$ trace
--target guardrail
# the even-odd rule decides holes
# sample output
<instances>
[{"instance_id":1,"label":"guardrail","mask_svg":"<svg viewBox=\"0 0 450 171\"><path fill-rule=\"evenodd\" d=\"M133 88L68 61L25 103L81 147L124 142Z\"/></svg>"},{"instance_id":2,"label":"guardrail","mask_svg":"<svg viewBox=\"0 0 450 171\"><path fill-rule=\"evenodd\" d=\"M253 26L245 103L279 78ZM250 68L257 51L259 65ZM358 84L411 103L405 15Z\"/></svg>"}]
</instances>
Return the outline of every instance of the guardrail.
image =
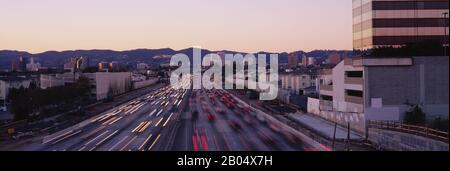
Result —
<instances>
[{"instance_id":1,"label":"guardrail","mask_svg":"<svg viewBox=\"0 0 450 171\"><path fill-rule=\"evenodd\" d=\"M401 132L412 134L429 138L448 143L449 139L448 132L445 132L426 127L413 125L404 124L400 122L396 121L375 121L371 120L373 121L368 121L368 127L370 128L374 128L383 129Z\"/></svg>"}]
</instances>

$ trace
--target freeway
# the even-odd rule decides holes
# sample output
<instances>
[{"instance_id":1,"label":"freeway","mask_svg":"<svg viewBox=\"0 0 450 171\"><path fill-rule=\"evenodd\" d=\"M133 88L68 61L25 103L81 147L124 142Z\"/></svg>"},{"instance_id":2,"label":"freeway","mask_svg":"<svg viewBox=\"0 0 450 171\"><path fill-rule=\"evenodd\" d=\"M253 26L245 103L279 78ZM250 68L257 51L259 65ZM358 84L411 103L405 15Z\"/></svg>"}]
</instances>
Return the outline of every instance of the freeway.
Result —
<instances>
[{"instance_id":1,"label":"freeway","mask_svg":"<svg viewBox=\"0 0 450 171\"><path fill-rule=\"evenodd\" d=\"M192 94L189 100L189 105L187 110L181 118L180 129L178 129L176 144L174 145L173 150L182 151L326 151L331 149L316 142L295 130L259 110L252 107L224 90L208 90L202 89L200 90L193 90Z\"/></svg>"},{"instance_id":2,"label":"freeway","mask_svg":"<svg viewBox=\"0 0 450 171\"><path fill-rule=\"evenodd\" d=\"M170 138L174 123L178 115L178 109L182 103L183 99L187 98L188 90L174 90L171 86L167 86L144 95L131 101L113 108L106 112L66 129L45 137L41 141L28 144L17 150L34 151L147 151L156 150L158 151L167 149L165 141ZM187 80L181 84L188 84Z\"/></svg>"},{"instance_id":3,"label":"freeway","mask_svg":"<svg viewBox=\"0 0 450 171\"><path fill-rule=\"evenodd\" d=\"M308 137L275 119L271 116L259 110L254 108L225 90L214 89L210 90L203 89L197 90L176 89L171 86L166 86L127 102L69 128L44 137L40 140L27 143L20 148L10 150L41 151L166 151L170 150L175 151L327 151L329 148L312 140ZM179 83L183 86L191 84L191 79L187 79Z\"/></svg>"}]
</instances>

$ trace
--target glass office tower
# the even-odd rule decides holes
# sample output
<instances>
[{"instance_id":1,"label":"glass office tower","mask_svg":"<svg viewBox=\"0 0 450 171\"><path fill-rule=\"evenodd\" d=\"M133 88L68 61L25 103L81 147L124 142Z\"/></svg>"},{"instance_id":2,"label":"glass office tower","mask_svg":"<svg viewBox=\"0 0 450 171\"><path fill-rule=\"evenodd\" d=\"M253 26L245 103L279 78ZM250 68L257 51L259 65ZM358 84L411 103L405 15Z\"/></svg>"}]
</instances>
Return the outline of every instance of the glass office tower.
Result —
<instances>
[{"instance_id":1,"label":"glass office tower","mask_svg":"<svg viewBox=\"0 0 450 171\"><path fill-rule=\"evenodd\" d=\"M355 50L363 50L383 46L400 46L409 43L431 40L438 41L448 45L448 29L449 23L448 19L449 5L449 0L353 0L353 45Z\"/></svg>"}]
</instances>

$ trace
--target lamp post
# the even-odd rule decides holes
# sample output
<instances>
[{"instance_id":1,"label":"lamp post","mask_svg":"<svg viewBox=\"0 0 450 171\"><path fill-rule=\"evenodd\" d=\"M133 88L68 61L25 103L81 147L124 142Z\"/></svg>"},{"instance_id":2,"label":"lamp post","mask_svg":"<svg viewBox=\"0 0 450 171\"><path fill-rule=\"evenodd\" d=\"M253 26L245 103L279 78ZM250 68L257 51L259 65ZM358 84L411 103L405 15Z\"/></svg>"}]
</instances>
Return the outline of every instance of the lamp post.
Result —
<instances>
[{"instance_id":1,"label":"lamp post","mask_svg":"<svg viewBox=\"0 0 450 171\"><path fill-rule=\"evenodd\" d=\"M443 42L444 40L443 44L444 52L444 56L447 56L447 48L446 46L448 34L447 36L447 28L448 26L446 24L447 20L448 12L444 12L443 14L444 20L444 34L445 36Z\"/></svg>"}]
</instances>

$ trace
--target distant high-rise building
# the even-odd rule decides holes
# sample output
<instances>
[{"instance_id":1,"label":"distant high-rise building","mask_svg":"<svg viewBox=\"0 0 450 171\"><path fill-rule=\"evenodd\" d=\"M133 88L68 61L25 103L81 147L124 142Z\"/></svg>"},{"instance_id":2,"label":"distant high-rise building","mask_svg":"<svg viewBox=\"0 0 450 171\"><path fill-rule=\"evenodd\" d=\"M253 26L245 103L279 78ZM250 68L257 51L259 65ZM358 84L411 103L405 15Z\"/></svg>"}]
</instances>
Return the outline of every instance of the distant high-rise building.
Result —
<instances>
[{"instance_id":1,"label":"distant high-rise building","mask_svg":"<svg viewBox=\"0 0 450 171\"><path fill-rule=\"evenodd\" d=\"M111 71L110 64L109 62L101 62L99 63L98 64L98 70L100 71L104 71L108 72Z\"/></svg>"},{"instance_id":2,"label":"distant high-rise building","mask_svg":"<svg viewBox=\"0 0 450 171\"><path fill-rule=\"evenodd\" d=\"M64 69L67 70L75 71L76 70L83 70L89 67L89 58L87 57L74 57L70 58L68 63L64 64Z\"/></svg>"},{"instance_id":3,"label":"distant high-rise building","mask_svg":"<svg viewBox=\"0 0 450 171\"><path fill-rule=\"evenodd\" d=\"M116 72L122 70L122 66L119 62L115 61L112 62L111 63L110 61L109 66L111 70L112 71Z\"/></svg>"},{"instance_id":4,"label":"distant high-rise building","mask_svg":"<svg viewBox=\"0 0 450 171\"><path fill-rule=\"evenodd\" d=\"M11 70L14 71L25 71L26 69L26 64L28 63L28 59L23 57L19 57L19 58L14 59L11 64Z\"/></svg>"},{"instance_id":5,"label":"distant high-rise building","mask_svg":"<svg viewBox=\"0 0 450 171\"><path fill-rule=\"evenodd\" d=\"M309 58L305 55L303 55L302 58L302 65L304 66L308 66L309 64L309 60L308 62Z\"/></svg>"},{"instance_id":6,"label":"distant high-rise building","mask_svg":"<svg viewBox=\"0 0 450 171\"><path fill-rule=\"evenodd\" d=\"M26 63L26 70L29 71L39 71L40 67L41 69L41 64L38 62L36 62L34 61L34 57L32 57L31 56L30 61L27 65Z\"/></svg>"},{"instance_id":7,"label":"distant high-rise building","mask_svg":"<svg viewBox=\"0 0 450 171\"><path fill-rule=\"evenodd\" d=\"M76 69L83 70L89 67L89 58L87 57L78 57L76 60Z\"/></svg>"},{"instance_id":8,"label":"distant high-rise building","mask_svg":"<svg viewBox=\"0 0 450 171\"><path fill-rule=\"evenodd\" d=\"M307 65L315 65L317 60L316 59L315 57L308 57Z\"/></svg>"},{"instance_id":9,"label":"distant high-rise building","mask_svg":"<svg viewBox=\"0 0 450 171\"><path fill-rule=\"evenodd\" d=\"M391 46L396 47L410 43L419 42L427 40L439 41L448 45L447 31L449 24L449 20L445 17L444 13L448 13L449 9L449 0L362 0L353 0L353 45L355 50L363 50L383 46Z\"/></svg>"},{"instance_id":10,"label":"distant high-rise building","mask_svg":"<svg viewBox=\"0 0 450 171\"><path fill-rule=\"evenodd\" d=\"M299 62L299 58L298 58L297 54L293 53L291 54L289 54L288 59L288 66L290 67L294 67L298 66Z\"/></svg>"}]
</instances>

